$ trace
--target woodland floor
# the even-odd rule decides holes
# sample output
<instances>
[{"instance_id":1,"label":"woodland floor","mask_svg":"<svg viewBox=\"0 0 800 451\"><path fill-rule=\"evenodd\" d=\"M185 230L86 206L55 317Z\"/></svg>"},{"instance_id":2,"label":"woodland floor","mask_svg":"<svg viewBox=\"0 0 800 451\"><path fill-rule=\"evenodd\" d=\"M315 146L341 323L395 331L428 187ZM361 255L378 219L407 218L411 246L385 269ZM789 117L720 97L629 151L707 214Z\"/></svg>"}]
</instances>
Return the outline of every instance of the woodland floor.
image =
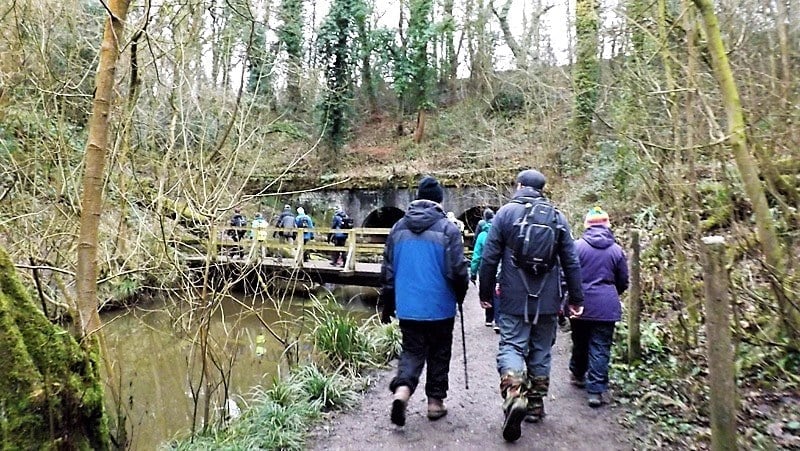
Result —
<instances>
[{"instance_id":1,"label":"woodland floor","mask_svg":"<svg viewBox=\"0 0 800 451\"><path fill-rule=\"evenodd\" d=\"M469 376L469 390L465 390L465 379L459 318L456 318L450 374L450 388L447 401L448 415L438 421L429 421L426 416L427 405L424 390L425 377L424 372L417 391L409 402L406 426L396 427L388 420L392 397L387 387L394 374L394 367L375 373L361 405L352 411L332 413L310 433L308 449L342 450L381 449L415 449L484 450L507 449L542 450L628 450L634 448L627 436L631 433L617 422L623 410L611 404L594 409L587 406L585 392L569 384L568 362L571 343L569 333L559 332L553 355L550 392L545 402L547 415L543 422L535 424L523 423L522 437L514 443L504 442L501 433L503 415L500 407L499 382L495 364L498 336L483 324L483 312L478 304L476 288L471 287L464 304L465 328Z\"/></svg>"}]
</instances>

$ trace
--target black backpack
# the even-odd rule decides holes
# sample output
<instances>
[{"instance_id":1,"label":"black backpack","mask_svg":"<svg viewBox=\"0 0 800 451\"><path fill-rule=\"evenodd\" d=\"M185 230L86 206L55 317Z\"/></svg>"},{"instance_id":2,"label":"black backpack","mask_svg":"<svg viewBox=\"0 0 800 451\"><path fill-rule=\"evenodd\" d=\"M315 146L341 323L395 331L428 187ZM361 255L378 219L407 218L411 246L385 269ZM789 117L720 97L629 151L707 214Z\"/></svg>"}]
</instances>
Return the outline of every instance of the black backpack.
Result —
<instances>
[{"instance_id":1,"label":"black backpack","mask_svg":"<svg viewBox=\"0 0 800 451\"><path fill-rule=\"evenodd\" d=\"M305 228L309 228L311 224L310 223L309 217L305 216L304 216L300 218L300 227Z\"/></svg>"},{"instance_id":2,"label":"black backpack","mask_svg":"<svg viewBox=\"0 0 800 451\"><path fill-rule=\"evenodd\" d=\"M350 217L345 215L342 219L342 228L345 229L352 229L354 226L354 220Z\"/></svg>"},{"instance_id":3,"label":"black backpack","mask_svg":"<svg viewBox=\"0 0 800 451\"><path fill-rule=\"evenodd\" d=\"M246 226L247 222L244 216L240 214L237 214L233 216L231 220L230 225L234 227L242 227Z\"/></svg>"},{"instance_id":4,"label":"black backpack","mask_svg":"<svg viewBox=\"0 0 800 451\"><path fill-rule=\"evenodd\" d=\"M522 198L512 201L526 206L522 216L514 222L515 235L511 242L512 262L529 274L534 276L546 274L552 269L556 262L556 245L559 232L557 218L557 210L548 202L541 198Z\"/></svg>"}]
</instances>

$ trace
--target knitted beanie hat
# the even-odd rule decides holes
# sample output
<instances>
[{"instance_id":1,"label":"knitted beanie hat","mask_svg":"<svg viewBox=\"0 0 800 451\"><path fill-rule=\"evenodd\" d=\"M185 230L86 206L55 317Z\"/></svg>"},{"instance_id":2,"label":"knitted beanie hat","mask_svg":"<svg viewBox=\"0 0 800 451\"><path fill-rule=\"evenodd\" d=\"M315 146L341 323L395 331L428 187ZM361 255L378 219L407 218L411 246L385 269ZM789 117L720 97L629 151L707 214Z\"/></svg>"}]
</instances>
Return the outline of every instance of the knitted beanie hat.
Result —
<instances>
[{"instance_id":1,"label":"knitted beanie hat","mask_svg":"<svg viewBox=\"0 0 800 451\"><path fill-rule=\"evenodd\" d=\"M417 199L425 199L440 203L443 201L444 193L443 189L435 178L430 176L426 176L420 181L417 192Z\"/></svg>"},{"instance_id":2,"label":"knitted beanie hat","mask_svg":"<svg viewBox=\"0 0 800 451\"><path fill-rule=\"evenodd\" d=\"M589 210L585 218L584 224L586 228L593 226L599 226L610 227L610 223L609 216L601 207L595 206Z\"/></svg>"}]
</instances>

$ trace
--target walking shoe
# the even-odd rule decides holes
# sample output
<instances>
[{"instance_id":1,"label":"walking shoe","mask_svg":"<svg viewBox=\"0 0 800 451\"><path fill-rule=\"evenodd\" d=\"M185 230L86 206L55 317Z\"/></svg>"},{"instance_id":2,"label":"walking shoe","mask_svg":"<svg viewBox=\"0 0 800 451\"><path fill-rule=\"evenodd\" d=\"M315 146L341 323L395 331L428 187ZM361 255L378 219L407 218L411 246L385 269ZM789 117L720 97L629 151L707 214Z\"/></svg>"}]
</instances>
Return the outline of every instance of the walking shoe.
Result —
<instances>
[{"instance_id":1,"label":"walking shoe","mask_svg":"<svg viewBox=\"0 0 800 451\"><path fill-rule=\"evenodd\" d=\"M576 376L572 373L571 376L570 380L571 384L579 388L585 388L585 380L584 378L580 378Z\"/></svg>"},{"instance_id":2,"label":"walking shoe","mask_svg":"<svg viewBox=\"0 0 800 451\"><path fill-rule=\"evenodd\" d=\"M390 417L393 424L400 426L404 426L406 421L406 411L407 403L411 395L410 387L406 386L400 386L395 389Z\"/></svg>"},{"instance_id":3,"label":"walking shoe","mask_svg":"<svg viewBox=\"0 0 800 451\"><path fill-rule=\"evenodd\" d=\"M491 327L493 326L493 322L491 321L486 321L485 324L486 327Z\"/></svg>"},{"instance_id":4,"label":"walking shoe","mask_svg":"<svg viewBox=\"0 0 800 451\"><path fill-rule=\"evenodd\" d=\"M492 327L494 331L496 334L500 334L500 327L494 322L493 321Z\"/></svg>"},{"instance_id":5,"label":"walking shoe","mask_svg":"<svg viewBox=\"0 0 800 451\"><path fill-rule=\"evenodd\" d=\"M428 408L427 415L428 419L432 420L436 420L446 415L447 413L447 409L443 402L443 400L429 397L428 400Z\"/></svg>"},{"instance_id":6,"label":"walking shoe","mask_svg":"<svg viewBox=\"0 0 800 451\"><path fill-rule=\"evenodd\" d=\"M601 406L603 402L602 398L600 393L589 393L588 396L587 400L587 404L591 407L596 408Z\"/></svg>"},{"instance_id":7,"label":"walking shoe","mask_svg":"<svg viewBox=\"0 0 800 451\"><path fill-rule=\"evenodd\" d=\"M515 441L521 437L521 424L526 414L527 408L527 402L524 397L516 396L509 396L504 404L504 410L505 416L502 433L505 440L511 442Z\"/></svg>"}]
</instances>

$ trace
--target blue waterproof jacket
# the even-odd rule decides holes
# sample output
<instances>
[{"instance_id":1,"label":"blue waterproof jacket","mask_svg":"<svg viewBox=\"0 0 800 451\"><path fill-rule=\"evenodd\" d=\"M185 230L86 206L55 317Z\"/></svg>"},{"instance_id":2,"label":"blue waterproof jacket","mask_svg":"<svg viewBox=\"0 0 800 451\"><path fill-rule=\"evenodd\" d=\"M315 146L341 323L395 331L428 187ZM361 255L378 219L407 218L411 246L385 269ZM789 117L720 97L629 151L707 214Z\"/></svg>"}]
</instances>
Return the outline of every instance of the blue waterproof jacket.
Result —
<instances>
[{"instance_id":1,"label":"blue waterproof jacket","mask_svg":"<svg viewBox=\"0 0 800 451\"><path fill-rule=\"evenodd\" d=\"M587 228L582 237L576 243L577 251L581 265L582 283L582 289L585 300L585 308L580 320L608 321L619 321L621 317L621 304L619 295L628 288L629 278L627 259L622 249L615 241L612 231L604 226L597 225Z\"/></svg>"},{"instance_id":2,"label":"blue waterproof jacket","mask_svg":"<svg viewBox=\"0 0 800 451\"><path fill-rule=\"evenodd\" d=\"M428 200L417 200L411 203L407 212L392 228L385 245L381 276L382 285L381 298L386 305L395 305L397 319L428 321L454 318L457 304L463 302L468 286L468 273L461 234L457 227L447 219L444 211L439 204Z\"/></svg>"},{"instance_id":3,"label":"blue waterproof jacket","mask_svg":"<svg viewBox=\"0 0 800 451\"><path fill-rule=\"evenodd\" d=\"M516 238L517 230L513 225L525 212L525 205L511 201L499 209L492 221L492 225L482 251L479 275L481 283L479 287L479 297L481 301L491 302L497 278L497 267L501 262L503 269L499 277L500 291L500 301L496 308L502 313L517 315L527 314L532 319L537 311L541 314L555 314L559 311L561 302L561 277L562 268L569 295L569 304L577 307L584 303L581 285L581 269L568 223L563 214L557 211L556 218L556 245L558 260L549 273L538 276L530 276L512 262L512 254L510 243ZM523 187L514 194L514 199L525 197L532 198L542 197L541 192L529 187ZM538 298L528 295L538 293Z\"/></svg>"},{"instance_id":4,"label":"blue waterproof jacket","mask_svg":"<svg viewBox=\"0 0 800 451\"><path fill-rule=\"evenodd\" d=\"M345 215L344 211L340 211L335 213L332 219L331 225L331 229L340 230L344 227L344 223L343 219ZM333 238L343 238L347 237L347 233L343 232L338 232L333 232Z\"/></svg>"},{"instance_id":5,"label":"blue waterproof jacket","mask_svg":"<svg viewBox=\"0 0 800 451\"><path fill-rule=\"evenodd\" d=\"M305 214L299 214L295 219L295 223L298 228L302 227L304 222L307 220L308 226L303 234L304 240L310 240L314 238L314 233L310 230L314 228L314 224L312 219L309 215Z\"/></svg>"}]
</instances>

